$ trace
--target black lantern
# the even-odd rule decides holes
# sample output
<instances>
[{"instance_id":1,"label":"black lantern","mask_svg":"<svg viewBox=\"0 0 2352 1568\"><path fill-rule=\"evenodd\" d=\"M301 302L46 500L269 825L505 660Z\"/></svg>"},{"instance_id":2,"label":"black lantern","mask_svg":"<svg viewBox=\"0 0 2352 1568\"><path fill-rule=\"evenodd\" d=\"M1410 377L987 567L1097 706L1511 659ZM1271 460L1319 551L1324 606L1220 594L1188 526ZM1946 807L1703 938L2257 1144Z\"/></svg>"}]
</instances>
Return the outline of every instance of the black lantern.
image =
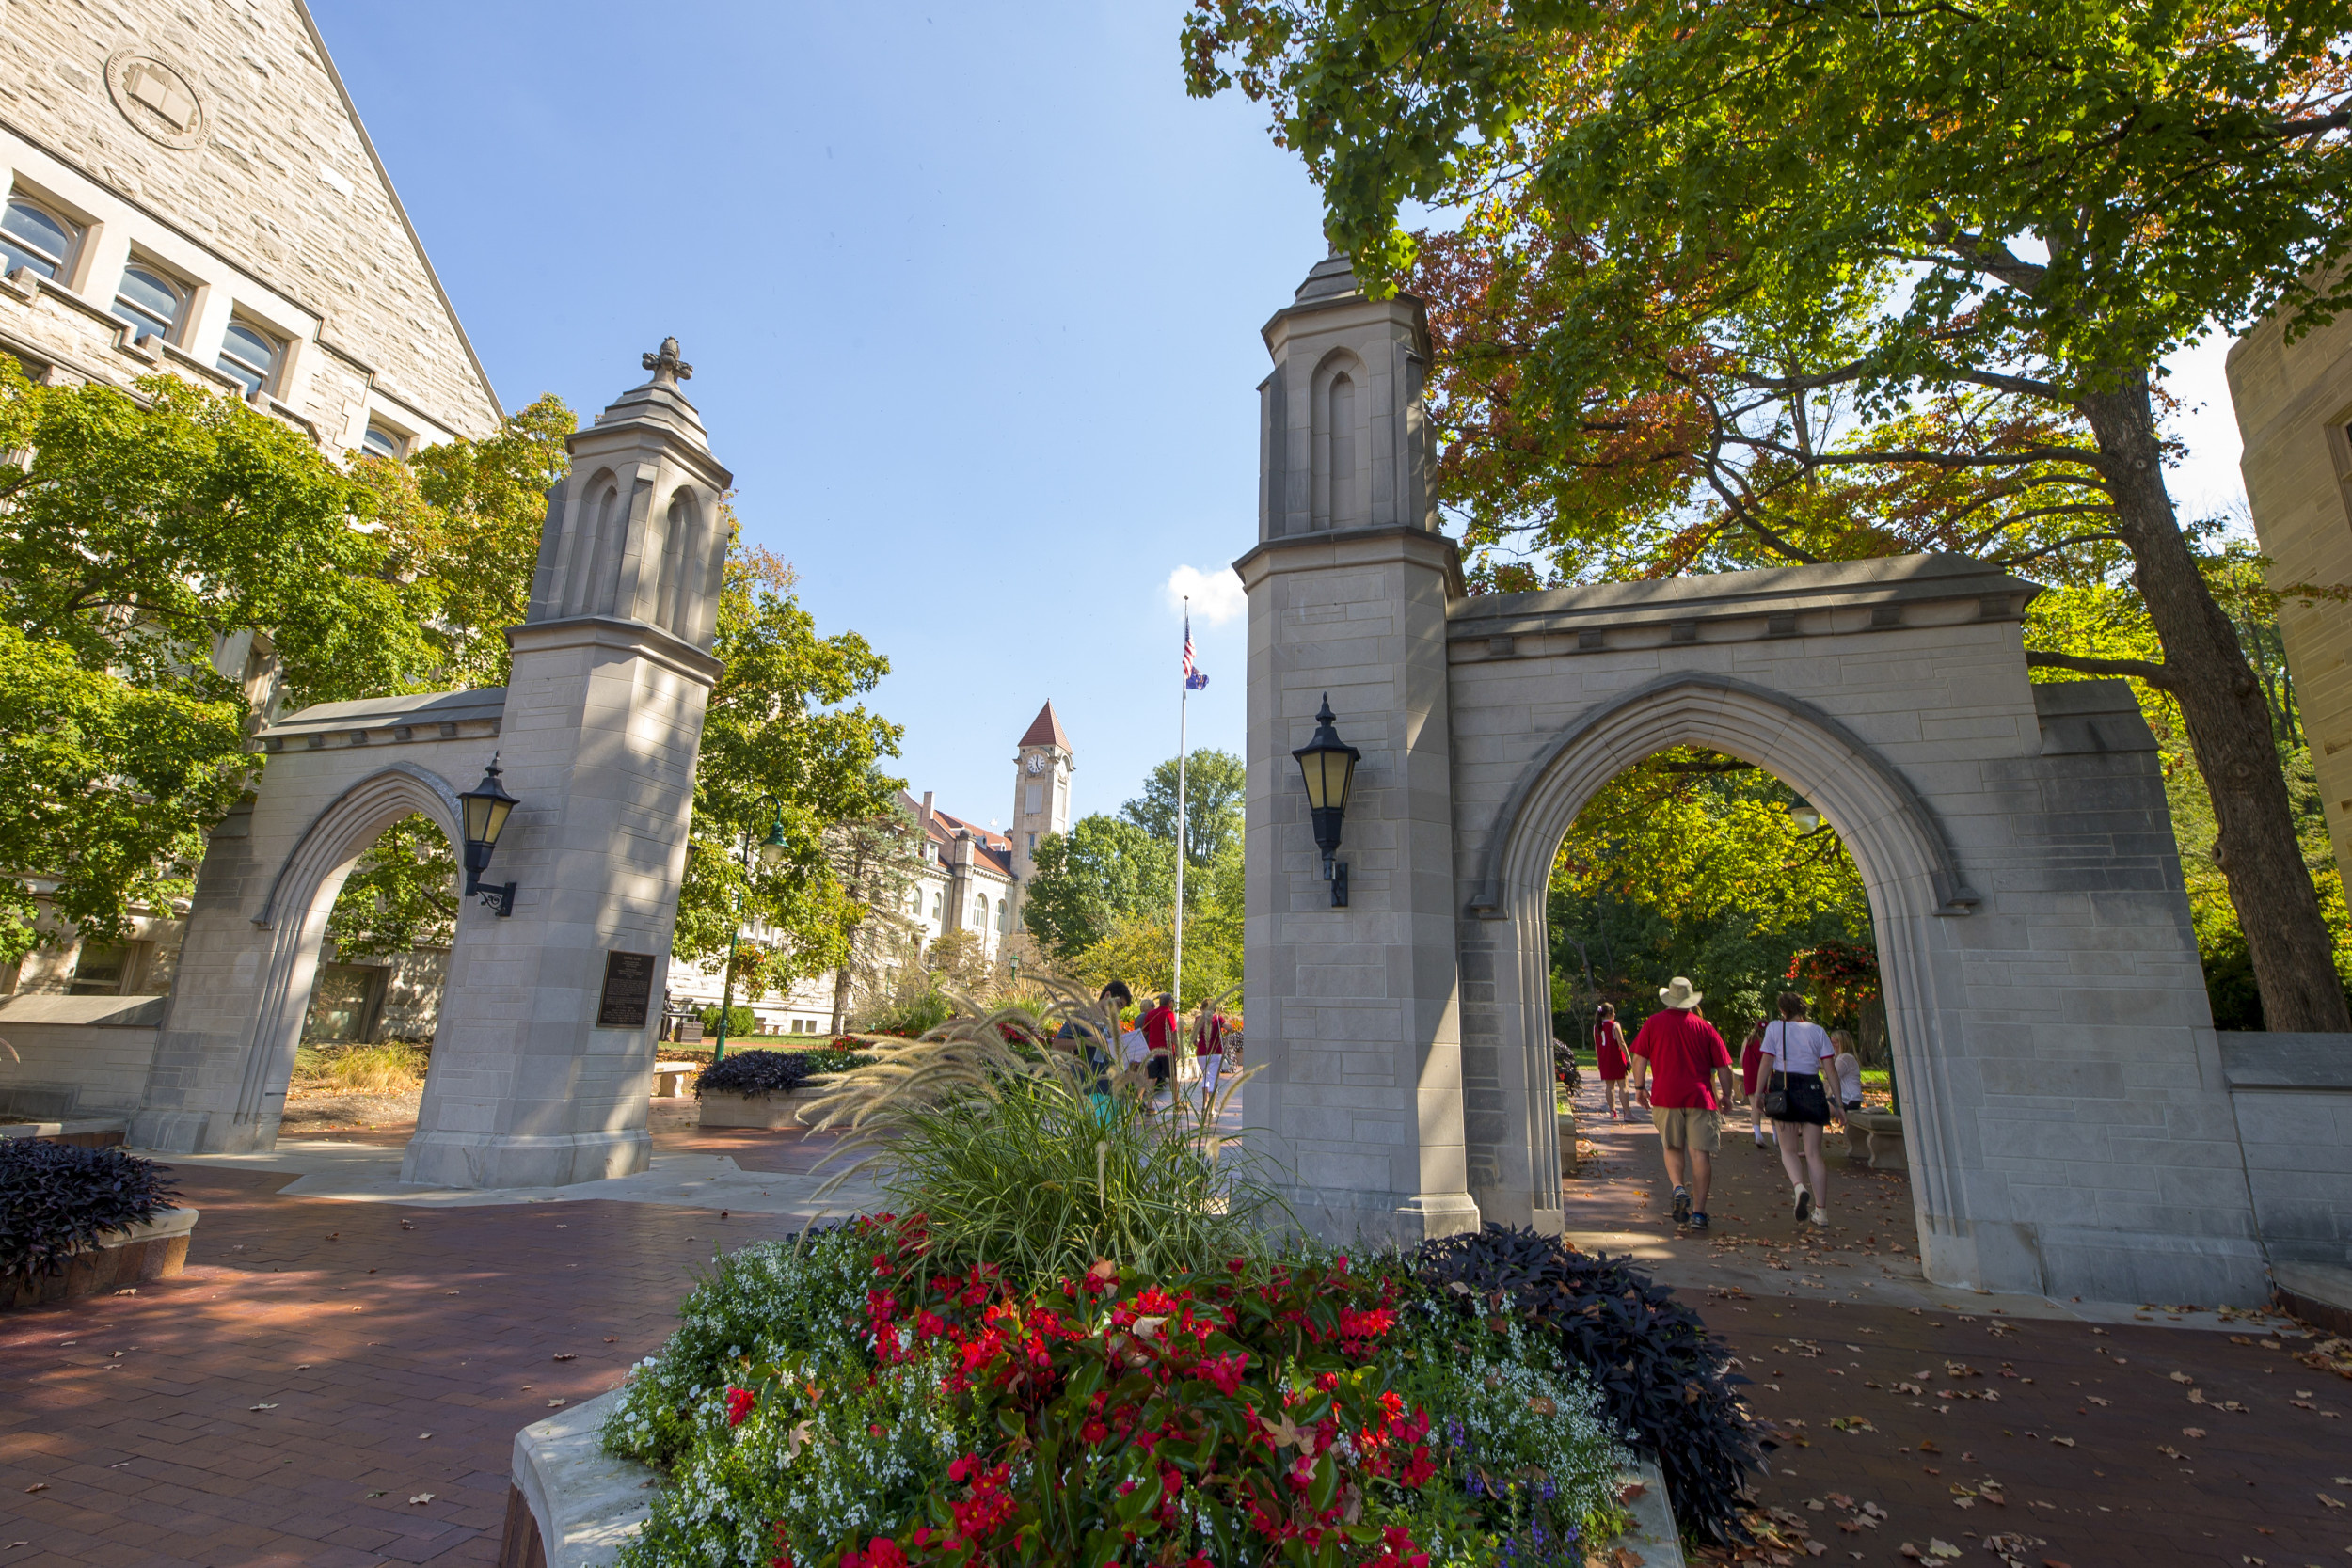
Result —
<instances>
[{"instance_id":1,"label":"black lantern","mask_svg":"<svg viewBox=\"0 0 2352 1568\"><path fill-rule=\"evenodd\" d=\"M1318 727L1308 744L1292 752L1301 768L1315 840L1322 856L1324 877L1332 882L1332 907L1345 907L1348 903L1347 866L1333 860L1342 841L1343 822L1359 751L1339 739L1326 692L1317 718Z\"/></svg>"},{"instance_id":2,"label":"black lantern","mask_svg":"<svg viewBox=\"0 0 2352 1568\"><path fill-rule=\"evenodd\" d=\"M458 796L463 807L464 852L467 875L466 896L477 896L501 918L512 914L516 884L488 885L480 879L487 868L496 845L517 800L501 785L496 752L481 782L474 789Z\"/></svg>"}]
</instances>

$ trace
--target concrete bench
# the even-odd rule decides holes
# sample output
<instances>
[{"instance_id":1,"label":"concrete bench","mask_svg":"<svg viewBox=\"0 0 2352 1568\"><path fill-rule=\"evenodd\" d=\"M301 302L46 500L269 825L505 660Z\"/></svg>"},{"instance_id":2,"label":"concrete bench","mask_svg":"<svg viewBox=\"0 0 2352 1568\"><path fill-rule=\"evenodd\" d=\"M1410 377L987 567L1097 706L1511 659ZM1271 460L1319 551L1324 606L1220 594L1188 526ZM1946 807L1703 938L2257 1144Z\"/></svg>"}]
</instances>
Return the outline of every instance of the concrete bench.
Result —
<instances>
[{"instance_id":1,"label":"concrete bench","mask_svg":"<svg viewBox=\"0 0 2352 1568\"><path fill-rule=\"evenodd\" d=\"M1886 1112L1857 1111L1848 1113L1849 1145L1854 1158L1864 1158L1863 1144L1867 1139L1867 1160L1872 1169L1908 1171L1901 1117Z\"/></svg>"},{"instance_id":2,"label":"concrete bench","mask_svg":"<svg viewBox=\"0 0 2352 1568\"><path fill-rule=\"evenodd\" d=\"M656 1062L654 1069L655 1077L654 1098L676 1098L682 1095L691 1080L703 1069L702 1064L691 1062Z\"/></svg>"}]
</instances>

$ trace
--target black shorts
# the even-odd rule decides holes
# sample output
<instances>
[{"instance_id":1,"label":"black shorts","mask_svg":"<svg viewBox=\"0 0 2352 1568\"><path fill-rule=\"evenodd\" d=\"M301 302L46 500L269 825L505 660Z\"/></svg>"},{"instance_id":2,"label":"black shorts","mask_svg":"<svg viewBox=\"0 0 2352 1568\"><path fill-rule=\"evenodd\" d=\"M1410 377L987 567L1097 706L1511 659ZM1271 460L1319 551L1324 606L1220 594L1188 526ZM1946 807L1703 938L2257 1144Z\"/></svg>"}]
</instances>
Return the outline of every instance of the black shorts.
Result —
<instances>
[{"instance_id":1,"label":"black shorts","mask_svg":"<svg viewBox=\"0 0 2352 1568\"><path fill-rule=\"evenodd\" d=\"M1147 1078L1154 1084L1165 1083L1169 1079L1172 1063L1169 1056L1164 1053L1153 1053L1147 1061Z\"/></svg>"},{"instance_id":2,"label":"black shorts","mask_svg":"<svg viewBox=\"0 0 2352 1568\"><path fill-rule=\"evenodd\" d=\"M1787 1073L1780 1076L1788 1101L1786 1114L1773 1118L1778 1123L1817 1125L1826 1127L1832 1119L1823 1080L1819 1074Z\"/></svg>"}]
</instances>

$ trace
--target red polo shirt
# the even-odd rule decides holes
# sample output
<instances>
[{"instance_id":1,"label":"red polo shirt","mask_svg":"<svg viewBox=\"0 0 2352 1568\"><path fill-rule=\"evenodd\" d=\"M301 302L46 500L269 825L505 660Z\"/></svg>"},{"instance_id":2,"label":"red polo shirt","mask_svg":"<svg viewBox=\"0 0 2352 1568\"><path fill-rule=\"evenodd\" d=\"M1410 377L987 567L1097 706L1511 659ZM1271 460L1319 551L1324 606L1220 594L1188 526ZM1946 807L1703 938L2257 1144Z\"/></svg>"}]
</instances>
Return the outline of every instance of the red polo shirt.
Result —
<instances>
[{"instance_id":1,"label":"red polo shirt","mask_svg":"<svg viewBox=\"0 0 2352 1568\"><path fill-rule=\"evenodd\" d=\"M1669 1007L1652 1015L1643 1025L1631 1045L1632 1052L1649 1061L1652 1075L1651 1104L1657 1107L1719 1109L1711 1083L1714 1069L1732 1063L1727 1047L1713 1026L1686 1009Z\"/></svg>"}]
</instances>

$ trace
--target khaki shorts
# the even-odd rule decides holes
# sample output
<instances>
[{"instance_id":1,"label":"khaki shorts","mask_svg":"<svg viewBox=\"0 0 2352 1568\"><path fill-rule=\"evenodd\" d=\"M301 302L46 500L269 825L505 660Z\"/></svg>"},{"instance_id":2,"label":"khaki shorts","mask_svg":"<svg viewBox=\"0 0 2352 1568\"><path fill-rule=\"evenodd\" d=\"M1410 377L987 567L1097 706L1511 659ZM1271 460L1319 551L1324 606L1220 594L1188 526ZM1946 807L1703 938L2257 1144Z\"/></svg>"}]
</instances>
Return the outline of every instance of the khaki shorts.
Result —
<instances>
[{"instance_id":1,"label":"khaki shorts","mask_svg":"<svg viewBox=\"0 0 2352 1568\"><path fill-rule=\"evenodd\" d=\"M1653 1106L1650 1114L1665 1148L1714 1154L1720 1150L1722 1112L1704 1108L1673 1108Z\"/></svg>"}]
</instances>

